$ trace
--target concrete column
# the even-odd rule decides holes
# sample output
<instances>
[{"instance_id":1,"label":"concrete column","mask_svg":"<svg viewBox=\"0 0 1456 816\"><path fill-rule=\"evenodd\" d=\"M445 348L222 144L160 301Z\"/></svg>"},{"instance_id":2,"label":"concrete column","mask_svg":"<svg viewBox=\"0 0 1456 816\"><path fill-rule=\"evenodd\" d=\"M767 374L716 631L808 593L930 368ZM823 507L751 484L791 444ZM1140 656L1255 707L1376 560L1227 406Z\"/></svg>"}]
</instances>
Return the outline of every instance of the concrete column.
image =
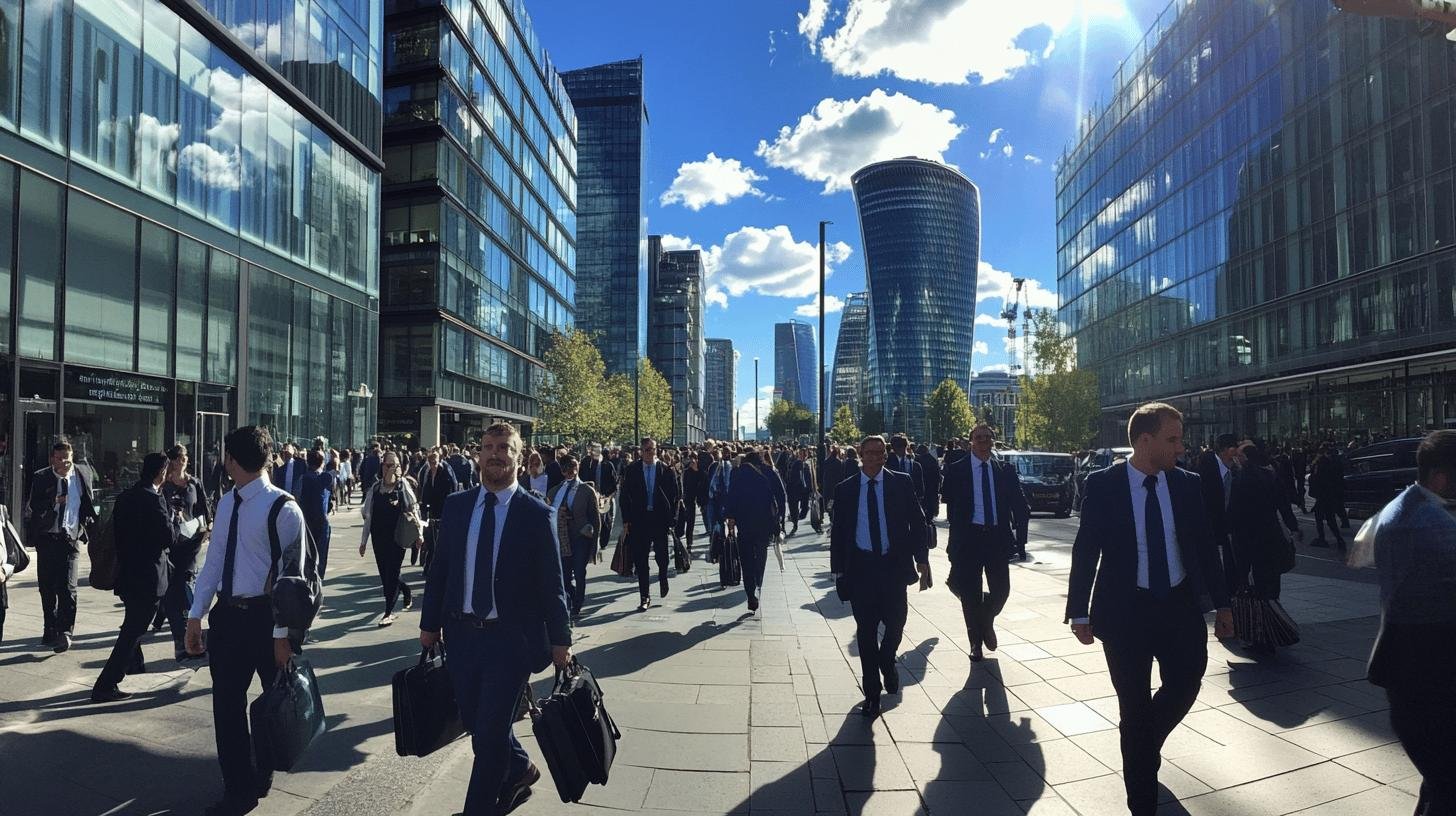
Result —
<instances>
[{"instance_id":1,"label":"concrete column","mask_svg":"<svg viewBox=\"0 0 1456 816\"><path fill-rule=\"evenodd\" d=\"M428 405L420 408L420 435L419 444L421 448L431 448L437 446L440 441L440 409L438 405Z\"/></svg>"}]
</instances>

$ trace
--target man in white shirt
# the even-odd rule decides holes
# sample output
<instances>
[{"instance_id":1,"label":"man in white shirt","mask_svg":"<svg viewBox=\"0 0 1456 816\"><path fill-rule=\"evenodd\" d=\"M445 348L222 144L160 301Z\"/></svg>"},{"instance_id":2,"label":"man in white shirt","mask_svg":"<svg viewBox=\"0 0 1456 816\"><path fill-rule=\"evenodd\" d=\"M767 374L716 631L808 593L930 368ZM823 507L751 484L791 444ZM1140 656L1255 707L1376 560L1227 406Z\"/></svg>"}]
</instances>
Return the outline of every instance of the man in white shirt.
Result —
<instances>
[{"instance_id":1,"label":"man in white shirt","mask_svg":"<svg viewBox=\"0 0 1456 816\"><path fill-rule=\"evenodd\" d=\"M1129 460L1090 475L1078 532L1074 544L1066 613L1076 639L1087 645L1102 640L1111 680L1118 695L1124 776L1128 807L1133 816L1154 815L1158 797L1157 775L1162 744L1194 703L1207 663L1207 627L1202 613L1217 608L1215 636L1233 637L1232 617L1220 560L1212 540L1197 475L1175 467L1184 450L1182 414L1168 404L1150 403L1133 412L1127 433L1134 452ZM1153 660L1158 662L1161 687L1150 695Z\"/></svg>"},{"instance_id":2,"label":"man in white shirt","mask_svg":"<svg viewBox=\"0 0 1456 816\"><path fill-rule=\"evenodd\" d=\"M97 520L89 478L72 461L73 451L70 443L62 441L53 446L50 456L50 465L34 474L27 505L28 541L35 547L37 564L36 574L44 622L42 644L52 645L57 654L70 648L76 615L76 593L78 578L78 558L82 544L88 540L88 527Z\"/></svg>"}]
</instances>

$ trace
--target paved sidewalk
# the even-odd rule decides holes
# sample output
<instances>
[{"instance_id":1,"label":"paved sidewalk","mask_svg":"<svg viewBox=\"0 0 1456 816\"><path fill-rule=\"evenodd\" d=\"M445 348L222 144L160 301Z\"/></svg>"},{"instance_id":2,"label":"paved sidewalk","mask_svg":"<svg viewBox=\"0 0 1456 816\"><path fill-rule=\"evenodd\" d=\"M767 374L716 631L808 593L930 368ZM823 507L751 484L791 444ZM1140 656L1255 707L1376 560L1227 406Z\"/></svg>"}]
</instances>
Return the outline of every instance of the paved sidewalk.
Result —
<instances>
[{"instance_id":1,"label":"paved sidewalk","mask_svg":"<svg viewBox=\"0 0 1456 816\"><path fill-rule=\"evenodd\" d=\"M957 814L1115 814L1123 811L1114 698L1100 650L1075 643L1062 623L1068 543L1077 522L1036 519L1031 549L1038 562L1012 569L1013 595L999 623L1001 651L973 666L956 600L939 583L948 572L942 549L933 554L937 587L912 597L902 656L903 694L887 697L884 718L868 725L854 709L861 699L850 609L834 597L825 540L804 529L786 545L786 571L770 563L760 616L748 617L741 589L718 591L715 568L698 560L661 606L635 613L636 584L595 566L577 652L603 682L609 707L625 733L609 787L592 787L582 805L562 805L547 777L518 814L608 813ZM1286 575L1285 606L1303 625L1303 643L1263 662L1211 640L1208 674L1196 708L1169 741L1161 779L1168 789L1165 814L1409 813L1419 780L1390 732L1383 694L1360 678L1376 622L1376 589L1365 575L1319 576ZM126 679L124 689L149 692L115 706L93 706L85 699L122 617L114 598L83 587L77 646L65 656L39 651L34 579L25 573L13 587L7 643L0 649L0 755L25 757L35 782L7 789L5 814L195 813L221 793L212 744L207 671L175 670ZM258 814L431 816L459 811L471 762L466 739L423 760L394 757L387 678L416 658L414 612L387 630L372 625L382 605L371 558L357 558L358 525L352 513L337 523L327 604L310 656L325 691L330 726L294 774L282 774ZM145 650L155 669L173 668L169 639L157 634ZM518 732L544 769L526 722Z\"/></svg>"}]
</instances>

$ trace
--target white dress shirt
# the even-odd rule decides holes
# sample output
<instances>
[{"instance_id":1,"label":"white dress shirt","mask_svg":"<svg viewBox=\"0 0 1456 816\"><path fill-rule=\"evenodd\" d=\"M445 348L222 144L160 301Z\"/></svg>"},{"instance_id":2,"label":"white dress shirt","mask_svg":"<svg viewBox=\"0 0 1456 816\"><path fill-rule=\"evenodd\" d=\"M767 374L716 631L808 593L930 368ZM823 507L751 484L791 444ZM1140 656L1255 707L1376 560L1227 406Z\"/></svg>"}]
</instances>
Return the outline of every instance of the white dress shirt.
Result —
<instances>
[{"instance_id":1,"label":"white dress shirt","mask_svg":"<svg viewBox=\"0 0 1456 816\"><path fill-rule=\"evenodd\" d=\"M544 471L539 475L534 475L528 476L530 487L531 489L544 495L546 492L549 479L548 475Z\"/></svg>"},{"instance_id":2,"label":"white dress shirt","mask_svg":"<svg viewBox=\"0 0 1456 816\"><path fill-rule=\"evenodd\" d=\"M871 539L867 506L868 486L871 480L861 469L859 473L859 500L855 543L858 549L867 552L874 552L873 543ZM884 489L885 477L883 468L874 478L879 521L881 547L882 554L888 553L890 544L886 519Z\"/></svg>"},{"instance_id":3,"label":"white dress shirt","mask_svg":"<svg viewBox=\"0 0 1456 816\"><path fill-rule=\"evenodd\" d=\"M1146 527L1146 511L1147 491L1143 483L1147 476L1132 465L1129 460L1126 467L1130 486L1132 510L1136 529L1138 560L1137 587L1145 589L1149 588L1149 569ZM1184 580L1185 574L1177 541L1173 510L1166 473L1158 473L1156 491L1161 511L1168 565L1169 587L1176 587Z\"/></svg>"},{"instance_id":4,"label":"white dress shirt","mask_svg":"<svg viewBox=\"0 0 1456 816\"><path fill-rule=\"evenodd\" d=\"M482 485L475 503L467 533L464 572L464 587L462 612L468 615L477 614L472 605L480 532L488 489ZM497 578L494 568L498 563L502 535L510 503L518 486L513 479L506 488L494 492L498 500L493 512L495 525L491 555L493 577ZM496 593L492 591L492 607L483 618L489 620L498 619L498 612L495 606Z\"/></svg>"},{"instance_id":5,"label":"white dress shirt","mask_svg":"<svg viewBox=\"0 0 1456 816\"><path fill-rule=\"evenodd\" d=\"M235 598L253 598L265 595L268 575L273 566L268 521L274 500L286 493L263 476L225 494L218 503L216 516L204 563L197 579L190 617L201 619L222 587L227 545L231 527L234 504L241 495L242 505L238 512L238 533L233 575L232 593ZM276 575L283 575L290 543L299 540L304 523L302 512L296 502L289 502L282 507L277 520L281 552ZM274 638L288 637L287 628L274 628Z\"/></svg>"},{"instance_id":6,"label":"white dress shirt","mask_svg":"<svg viewBox=\"0 0 1456 816\"><path fill-rule=\"evenodd\" d=\"M64 532L72 539L78 538L80 524L79 519L82 494L82 486L77 468L73 466L67 476L61 476L52 471L57 483L57 495L60 495L61 483L66 482L66 503L63 510L57 513L56 526L54 532Z\"/></svg>"},{"instance_id":7,"label":"white dress shirt","mask_svg":"<svg viewBox=\"0 0 1456 816\"><path fill-rule=\"evenodd\" d=\"M972 468L972 474L973 502L972 523L979 525L987 525L991 523L987 518L985 510L989 507L994 508L996 494L994 485L995 473L993 468L990 475L991 491L989 499L983 495L982 474L982 467L990 463L990 459L981 460L973 451L970 457Z\"/></svg>"}]
</instances>

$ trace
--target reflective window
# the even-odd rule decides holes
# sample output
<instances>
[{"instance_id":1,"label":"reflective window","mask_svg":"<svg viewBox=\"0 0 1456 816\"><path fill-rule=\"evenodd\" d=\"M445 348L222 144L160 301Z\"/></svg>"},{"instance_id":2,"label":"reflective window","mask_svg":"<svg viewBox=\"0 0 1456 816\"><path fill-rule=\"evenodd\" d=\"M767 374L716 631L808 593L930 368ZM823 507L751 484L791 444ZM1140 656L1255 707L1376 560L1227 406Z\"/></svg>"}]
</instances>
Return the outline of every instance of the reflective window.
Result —
<instances>
[{"instance_id":1,"label":"reflective window","mask_svg":"<svg viewBox=\"0 0 1456 816\"><path fill-rule=\"evenodd\" d=\"M137 163L142 189L169 202L175 199L177 179L177 157L179 130L177 74L180 20L157 0L145 0L141 101L137 130Z\"/></svg>"},{"instance_id":2,"label":"reflective window","mask_svg":"<svg viewBox=\"0 0 1456 816\"><path fill-rule=\"evenodd\" d=\"M133 369L136 310L136 273L137 221L135 217L90 196L71 191L67 215L64 358L67 362L90 364L126 370Z\"/></svg>"},{"instance_id":3,"label":"reflective window","mask_svg":"<svg viewBox=\"0 0 1456 816\"><path fill-rule=\"evenodd\" d=\"M21 0L0 0L0 125L13 129L16 119L20 70L20 10Z\"/></svg>"},{"instance_id":4,"label":"reflective window","mask_svg":"<svg viewBox=\"0 0 1456 816\"><path fill-rule=\"evenodd\" d=\"M206 313L207 272L207 248L202 244L184 236L179 236L176 311L176 336L173 346L175 353L175 375L178 379L201 380L204 342L204 317Z\"/></svg>"},{"instance_id":5,"label":"reflective window","mask_svg":"<svg viewBox=\"0 0 1456 816\"><path fill-rule=\"evenodd\" d=\"M213 383L232 384L236 376L237 305L239 296L239 262L236 257L213 249L209 255L207 287L206 352L203 379Z\"/></svg>"},{"instance_id":6,"label":"reflective window","mask_svg":"<svg viewBox=\"0 0 1456 816\"><path fill-rule=\"evenodd\" d=\"M171 373L170 349L172 342L172 308L175 297L175 284L177 262L176 233L143 220L141 225L138 336L138 370L147 373L166 375Z\"/></svg>"},{"instance_id":7,"label":"reflective window","mask_svg":"<svg viewBox=\"0 0 1456 816\"><path fill-rule=\"evenodd\" d=\"M69 20L69 5L61 0L30 0L25 5L23 39L21 129L26 136L58 151L64 148L64 119L67 97L52 90L65 86L66 31Z\"/></svg>"},{"instance_id":8,"label":"reflective window","mask_svg":"<svg viewBox=\"0 0 1456 816\"><path fill-rule=\"evenodd\" d=\"M10 348L11 302L11 286L15 245L14 234L16 171L14 166L8 162L0 162L0 351L8 352Z\"/></svg>"},{"instance_id":9,"label":"reflective window","mask_svg":"<svg viewBox=\"0 0 1456 816\"><path fill-rule=\"evenodd\" d=\"M19 196L20 206L19 234L26 236L19 244L17 267L20 278L18 352L24 356L50 360L56 357L57 277L62 261L62 232L64 199L60 185L28 171L22 171Z\"/></svg>"},{"instance_id":10,"label":"reflective window","mask_svg":"<svg viewBox=\"0 0 1456 816\"><path fill-rule=\"evenodd\" d=\"M142 24L140 0L75 0L70 96L71 102L71 150L73 155L115 175L132 180L136 171L133 155L141 62Z\"/></svg>"}]
</instances>

